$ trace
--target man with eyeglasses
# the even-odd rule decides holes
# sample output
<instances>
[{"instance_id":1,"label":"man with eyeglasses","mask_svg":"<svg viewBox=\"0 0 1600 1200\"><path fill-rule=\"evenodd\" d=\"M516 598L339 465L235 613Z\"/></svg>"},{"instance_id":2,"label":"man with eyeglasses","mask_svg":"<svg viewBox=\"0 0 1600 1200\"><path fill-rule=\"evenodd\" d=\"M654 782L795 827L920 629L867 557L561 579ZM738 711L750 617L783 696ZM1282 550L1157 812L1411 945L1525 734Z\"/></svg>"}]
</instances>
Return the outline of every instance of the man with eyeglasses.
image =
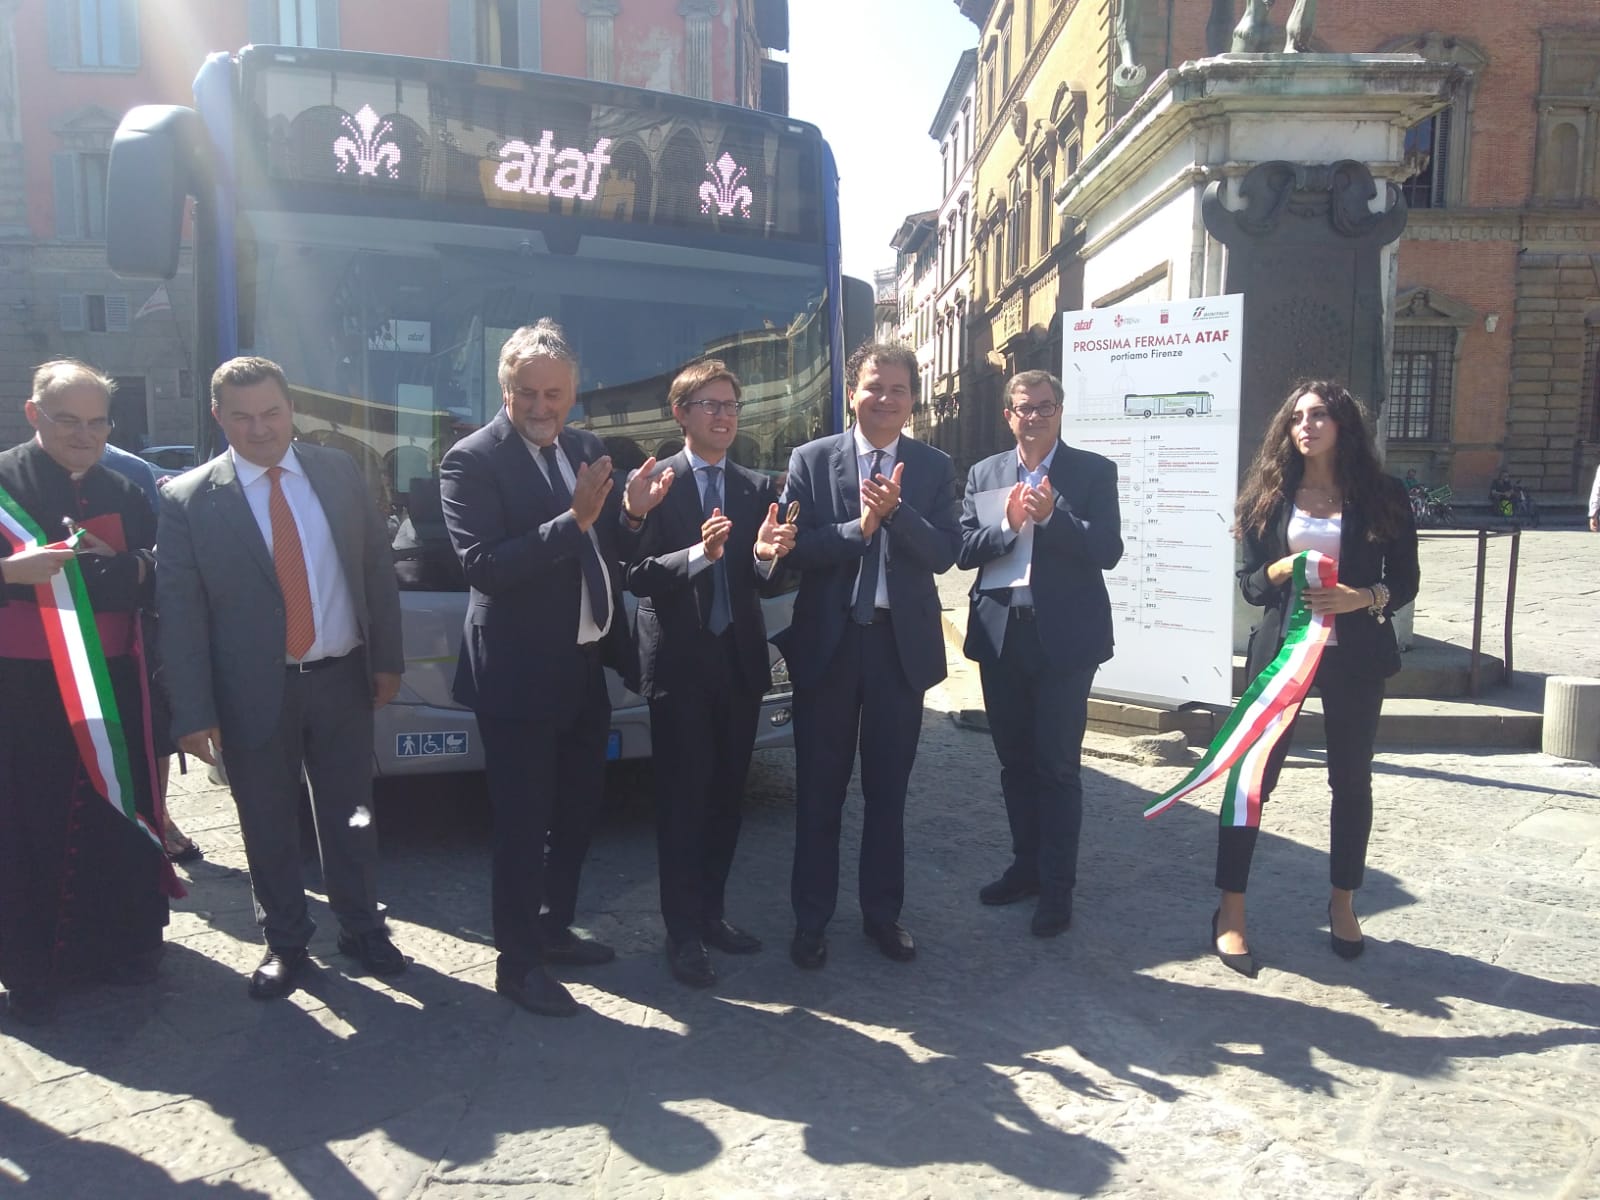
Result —
<instances>
[{"instance_id":1,"label":"man with eyeglasses","mask_svg":"<svg viewBox=\"0 0 1600 1200\"><path fill-rule=\"evenodd\" d=\"M1090 689L1098 665L1113 657L1112 619L1103 573L1115 567L1123 551L1115 464L1102 456L1066 445L1061 439L1063 389L1060 380L1044 370L1030 370L1014 376L1007 385L1005 416L1017 447L976 463L969 472L962 513L961 568L979 571L972 586L964 654L978 662L990 731L1001 766L1001 786L1012 837L1012 863L978 894L985 905L1006 905L1038 896L1030 928L1035 937L1055 937L1071 926L1082 811L1081 753Z\"/></svg>"},{"instance_id":2,"label":"man with eyeglasses","mask_svg":"<svg viewBox=\"0 0 1600 1200\"><path fill-rule=\"evenodd\" d=\"M633 621L640 668L639 691L649 700L654 765L660 894L670 972L687 986L710 987L717 977L707 948L735 955L756 953L762 942L726 919L724 895L741 823L744 787L757 729L761 698L772 683L760 595L771 588L771 566L792 548L795 529L781 520L772 481L727 457L738 433L742 388L735 374L715 359L691 364L669 386L669 406L684 435L685 448L656 469L673 480L669 491L642 531L627 573L627 588L640 599Z\"/></svg>"},{"instance_id":3,"label":"man with eyeglasses","mask_svg":"<svg viewBox=\"0 0 1600 1200\"><path fill-rule=\"evenodd\" d=\"M51 1020L63 985L81 981L138 984L154 979L167 917L167 893L179 894L155 836L156 816L137 648L138 612L153 603L156 514L135 484L99 465L110 429L111 380L81 361L57 360L38 367L25 411L35 437L0 455L0 504L4 507L0 554L0 814L0 972L10 1017L33 1024ZM119 759L108 739L98 751L86 731L106 727L90 718L100 707L94 677L102 668L120 719L127 757ZM104 659L83 643L84 658L69 650L72 624L93 622ZM76 614L71 593L60 595L66 564L76 561L84 589ZM128 808L119 812L91 780L110 769L107 793L124 795ZM76 548L50 548L77 529L84 533ZM69 622L51 621L51 613L64 613Z\"/></svg>"},{"instance_id":4,"label":"man with eyeglasses","mask_svg":"<svg viewBox=\"0 0 1600 1200\"><path fill-rule=\"evenodd\" d=\"M923 693L946 677L947 665L935 576L953 566L960 543L956 478L949 456L902 433L917 398L918 366L914 350L902 345L866 344L852 354L844 369L855 426L841 435L814 440L793 450L783 502L799 504L795 545L783 565L802 574L791 625L774 638L787 661L795 691L796 841L790 891L796 926L789 953L797 966L815 970L827 962L825 931L837 902L842 811L859 744L863 817L858 884L864 932L886 958L903 963L916 957L916 941L900 921L904 897L904 808L921 729Z\"/></svg>"}]
</instances>

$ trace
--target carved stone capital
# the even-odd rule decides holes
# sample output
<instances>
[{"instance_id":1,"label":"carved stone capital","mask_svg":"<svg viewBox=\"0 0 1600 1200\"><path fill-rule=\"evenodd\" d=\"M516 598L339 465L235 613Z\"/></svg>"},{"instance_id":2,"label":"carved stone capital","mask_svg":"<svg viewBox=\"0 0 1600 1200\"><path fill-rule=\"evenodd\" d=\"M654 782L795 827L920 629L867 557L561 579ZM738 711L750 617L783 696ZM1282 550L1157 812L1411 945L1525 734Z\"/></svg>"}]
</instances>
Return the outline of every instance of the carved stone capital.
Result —
<instances>
[{"instance_id":1,"label":"carved stone capital","mask_svg":"<svg viewBox=\"0 0 1600 1200\"><path fill-rule=\"evenodd\" d=\"M721 8L720 0L680 0L678 7L678 15L688 18L699 17L708 19L719 15Z\"/></svg>"},{"instance_id":2,"label":"carved stone capital","mask_svg":"<svg viewBox=\"0 0 1600 1200\"><path fill-rule=\"evenodd\" d=\"M620 12L621 0L579 0L578 7L580 14L587 17L615 18Z\"/></svg>"}]
</instances>

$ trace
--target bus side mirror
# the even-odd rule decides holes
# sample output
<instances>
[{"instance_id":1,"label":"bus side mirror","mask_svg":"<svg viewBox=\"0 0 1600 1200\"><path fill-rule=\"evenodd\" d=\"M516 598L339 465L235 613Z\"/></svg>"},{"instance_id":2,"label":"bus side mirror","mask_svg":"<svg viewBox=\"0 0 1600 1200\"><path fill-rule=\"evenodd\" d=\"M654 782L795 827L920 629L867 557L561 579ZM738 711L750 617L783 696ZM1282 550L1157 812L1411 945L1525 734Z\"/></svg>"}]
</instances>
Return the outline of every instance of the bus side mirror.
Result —
<instances>
[{"instance_id":1,"label":"bus side mirror","mask_svg":"<svg viewBox=\"0 0 1600 1200\"><path fill-rule=\"evenodd\" d=\"M839 349L846 355L854 348L874 340L874 304L875 298L872 283L846 275L842 286L844 346Z\"/></svg>"},{"instance_id":2,"label":"bus side mirror","mask_svg":"<svg viewBox=\"0 0 1600 1200\"><path fill-rule=\"evenodd\" d=\"M108 166L106 232L108 265L123 278L172 278L178 270L186 198L197 191L196 167L204 135L197 112L187 107L162 105L135 106L123 117L114 137Z\"/></svg>"}]
</instances>

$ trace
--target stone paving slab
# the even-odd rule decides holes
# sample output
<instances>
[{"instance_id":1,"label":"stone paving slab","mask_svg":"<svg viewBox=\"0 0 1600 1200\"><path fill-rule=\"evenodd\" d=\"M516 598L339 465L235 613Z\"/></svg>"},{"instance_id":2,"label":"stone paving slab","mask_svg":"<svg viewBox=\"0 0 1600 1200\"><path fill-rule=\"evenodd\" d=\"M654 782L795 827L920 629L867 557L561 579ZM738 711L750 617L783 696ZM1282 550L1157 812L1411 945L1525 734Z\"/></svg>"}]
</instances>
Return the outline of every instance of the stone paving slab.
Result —
<instances>
[{"instance_id":1,"label":"stone paving slab","mask_svg":"<svg viewBox=\"0 0 1600 1200\"><path fill-rule=\"evenodd\" d=\"M663 964L647 781L620 774L585 876L583 919L620 951L617 963L566 976L589 1011L570 1021L536 1020L495 995L488 933L487 809L480 780L446 777L382 790L383 890L396 940L415 961L393 984L363 977L334 951L335 925L319 899L314 970L290 1000L260 1005L245 997L245 977L261 954L230 799L196 773L174 781L173 811L207 851L174 915L160 981L150 988L74 992L57 1024L41 1031L0 1023L0 1197L237 1197L936 1197L1094 1195L1126 1197L1600 1198L1600 770L1531 754L1432 752L1379 755L1371 868L1359 901L1370 950L1353 964L1329 953L1325 920L1327 786L1320 752L1294 755L1267 815L1251 891L1251 938L1264 970L1254 982L1228 972L1206 953L1216 796L1144 822L1141 803L1183 768L1097 758L1087 766L1084 847L1074 929L1051 942L1027 935L1028 907L984 909L974 894L1006 861L1008 843L990 740L949 720L981 702L971 666L956 661L950 681L930 694L908 813L908 925L920 938L916 963L890 964L860 935L850 868L859 836L859 795L846 807L844 890L826 970L801 973L786 960L793 756L759 755L730 896L730 915L767 940L763 954L716 960L723 979L707 993L677 986Z\"/></svg>"}]
</instances>

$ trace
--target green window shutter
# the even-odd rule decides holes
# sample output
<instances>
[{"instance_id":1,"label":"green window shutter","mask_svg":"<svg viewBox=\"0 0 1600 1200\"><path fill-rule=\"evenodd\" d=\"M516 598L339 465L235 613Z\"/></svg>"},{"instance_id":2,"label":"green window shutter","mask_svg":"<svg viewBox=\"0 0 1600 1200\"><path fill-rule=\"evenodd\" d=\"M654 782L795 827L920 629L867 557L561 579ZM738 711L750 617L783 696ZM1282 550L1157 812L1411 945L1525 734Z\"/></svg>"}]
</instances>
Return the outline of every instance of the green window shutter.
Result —
<instances>
[{"instance_id":1,"label":"green window shutter","mask_svg":"<svg viewBox=\"0 0 1600 1200\"><path fill-rule=\"evenodd\" d=\"M117 11L116 16L120 41L119 52L115 65L127 68L137 68L140 64L139 11L139 0L117 0Z\"/></svg>"},{"instance_id":2,"label":"green window shutter","mask_svg":"<svg viewBox=\"0 0 1600 1200\"><path fill-rule=\"evenodd\" d=\"M475 62L475 14L472 0L450 0L449 19L449 52L451 59L463 62Z\"/></svg>"},{"instance_id":3,"label":"green window shutter","mask_svg":"<svg viewBox=\"0 0 1600 1200\"><path fill-rule=\"evenodd\" d=\"M70 152L58 152L52 155L52 172L55 218L55 233L58 238L77 239L82 237L82 222L78 207L77 169L76 156Z\"/></svg>"},{"instance_id":4,"label":"green window shutter","mask_svg":"<svg viewBox=\"0 0 1600 1200\"><path fill-rule=\"evenodd\" d=\"M339 0L318 0L316 13L317 17L317 45L322 48L340 48L340 9Z\"/></svg>"},{"instance_id":5,"label":"green window shutter","mask_svg":"<svg viewBox=\"0 0 1600 1200\"><path fill-rule=\"evenodd\" d=\"M57 69L72 69L79 65L74 38L74 14L77 6L64 3L46 4L48 53L50 66Z\"/></svg>"},{"instance_id":6,"label":"green window shutter","mask_svg":"<svg viewBox=\"0 0 1600 1200\"><path fill-rule=\"evenodd\" d=\"M276 0L249 0L248 17L248 37L251 44L263 45L276 44L279 40L277 24Z\"/></svg>"}]
</instances>

